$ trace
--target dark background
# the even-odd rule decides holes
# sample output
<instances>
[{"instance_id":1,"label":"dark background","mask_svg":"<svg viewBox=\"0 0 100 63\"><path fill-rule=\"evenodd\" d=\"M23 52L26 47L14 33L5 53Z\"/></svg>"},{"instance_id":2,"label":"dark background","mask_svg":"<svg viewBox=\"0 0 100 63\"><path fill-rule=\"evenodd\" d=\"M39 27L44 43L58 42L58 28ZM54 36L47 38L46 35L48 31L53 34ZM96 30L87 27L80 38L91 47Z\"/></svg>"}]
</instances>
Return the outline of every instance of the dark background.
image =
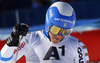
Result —
<instances>
[{"instance_id":1,"label":"dark background","mask_svg":"<svg viewBox=\"0 0 100 63\"><path fill-rule=\"evenodd\" d=\"M45 15L46 11L51 4L56 1L58 0L53 1L51 0L0 0L0 28L12 27L17 23L16 16L16 10L18 13L19 21L22 22L23 22L29 25L30 26L38 25L43 24L44 24L45 20ZM91 19L100 18L100 1L98 0L62 0L68 2L70 4L71 4L75 11L76 12L77 20L82 19ZM36 2L37 4L37 5L35 4Z\"/></svg>"}]
</instances>

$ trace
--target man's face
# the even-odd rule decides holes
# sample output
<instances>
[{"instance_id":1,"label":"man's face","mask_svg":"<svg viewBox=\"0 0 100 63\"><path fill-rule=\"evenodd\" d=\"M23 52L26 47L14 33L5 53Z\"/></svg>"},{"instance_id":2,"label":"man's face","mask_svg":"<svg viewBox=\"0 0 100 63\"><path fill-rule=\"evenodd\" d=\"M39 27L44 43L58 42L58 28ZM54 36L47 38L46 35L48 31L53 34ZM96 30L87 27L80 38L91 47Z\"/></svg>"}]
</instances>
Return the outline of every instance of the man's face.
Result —
<instances>
[{"instance_id":1,"label":"man's face","mask_svg":"<svg viewBox=\"0 0 100 63\"><path fill-rule=\"evenodd\" d=\"M52 42L56 44L60 42L64 37L63 38L62 34L56 35L56 36L51 34L49 31L49 35L51 42Z\"/></svg>"}]
</instances>

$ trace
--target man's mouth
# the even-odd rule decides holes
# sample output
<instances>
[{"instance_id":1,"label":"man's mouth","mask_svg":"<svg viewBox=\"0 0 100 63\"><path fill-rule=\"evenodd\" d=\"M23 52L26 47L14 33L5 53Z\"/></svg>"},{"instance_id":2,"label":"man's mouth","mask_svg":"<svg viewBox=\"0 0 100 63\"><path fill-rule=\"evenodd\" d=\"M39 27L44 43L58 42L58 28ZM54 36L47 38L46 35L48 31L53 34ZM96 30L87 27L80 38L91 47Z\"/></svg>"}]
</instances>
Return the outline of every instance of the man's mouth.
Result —
<instances>
[{"instance_id":1,"label":"man's mouth","mask_svg":"<svg viewBox=\"0 0 100 63\"><path fill-rule=\"evenodd\" d=\"M59 38L54 38L55 40L59 40Z\"/></svg>"}]
</instances>

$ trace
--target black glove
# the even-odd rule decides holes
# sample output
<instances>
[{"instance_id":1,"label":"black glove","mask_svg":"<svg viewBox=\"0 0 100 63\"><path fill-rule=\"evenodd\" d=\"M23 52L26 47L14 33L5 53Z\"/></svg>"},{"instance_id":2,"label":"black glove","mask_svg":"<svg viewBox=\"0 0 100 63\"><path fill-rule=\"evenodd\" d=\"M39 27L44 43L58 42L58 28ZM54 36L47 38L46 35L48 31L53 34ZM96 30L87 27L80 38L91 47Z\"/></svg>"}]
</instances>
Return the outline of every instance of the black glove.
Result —
<instances>
[{"instance_id":1,"label":"black glove","mask_svg":"<svg viewBox=\"0 0 100 63\"><path fill-rule=\"evenodd\" d=\"M25 36L29 30L29 26L28 25L24 23L19 23L21 24L16 24L13 28L13 32L12 32L10 37L7 38L6 43L8 46L18 46L19 41L20 37L18 36Z\"/></svg>"}]
</instances>

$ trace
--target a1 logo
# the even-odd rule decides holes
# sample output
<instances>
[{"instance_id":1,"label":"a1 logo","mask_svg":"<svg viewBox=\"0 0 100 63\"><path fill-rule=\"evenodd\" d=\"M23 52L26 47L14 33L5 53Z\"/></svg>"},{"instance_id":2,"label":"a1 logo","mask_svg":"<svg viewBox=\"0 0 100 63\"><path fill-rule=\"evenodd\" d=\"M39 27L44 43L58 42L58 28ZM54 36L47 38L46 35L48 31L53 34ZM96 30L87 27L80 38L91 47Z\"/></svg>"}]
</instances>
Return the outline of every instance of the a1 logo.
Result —
<instances>
[{"instance_id":1,"label":"a1 logo","mask_svg":"<svg viewBox=\"0 0 100 63\"><path fill-rule=\"evenodd\" d=\"M51 56L52 57L55 57L57 59L55 60L60 60L60 57L59 57L57 49L55 46L51 46L43 59L44 60L49 60ZM64 45L62 46L57 48L61 49L62 49L62 54L60 55L64 56L65 54L65 46ZM53 54L52 55L52 53L53 53Z\"/></svg>"}]
</instances>

